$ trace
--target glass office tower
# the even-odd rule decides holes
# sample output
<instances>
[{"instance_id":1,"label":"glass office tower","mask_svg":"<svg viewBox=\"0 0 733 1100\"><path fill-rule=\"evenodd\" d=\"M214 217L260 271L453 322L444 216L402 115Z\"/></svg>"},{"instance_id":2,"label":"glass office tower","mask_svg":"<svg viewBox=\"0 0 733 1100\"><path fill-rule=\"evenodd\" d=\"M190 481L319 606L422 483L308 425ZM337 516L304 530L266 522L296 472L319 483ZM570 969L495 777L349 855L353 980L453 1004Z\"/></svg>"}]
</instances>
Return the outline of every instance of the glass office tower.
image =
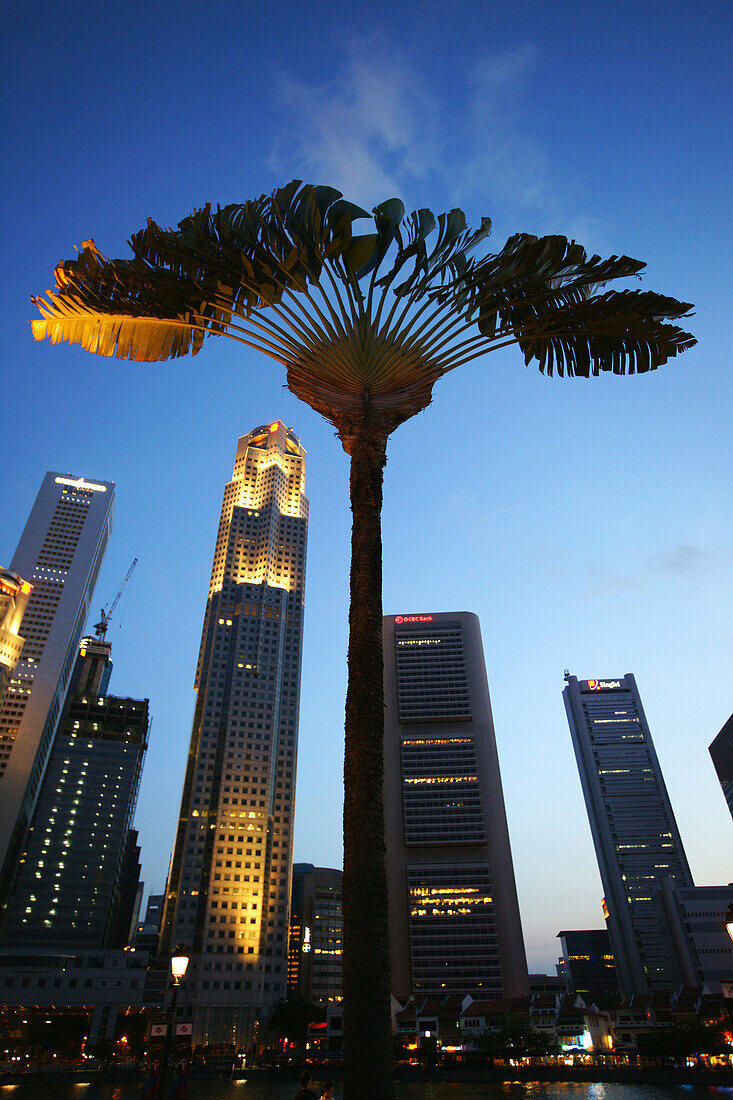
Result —
<instances>
[{"instance_id":1,"label":"glass office tower","mask_svg":"<svg viewBox=\"0 0 733 1100\"><path fill-rule=\"evenodd\" d=\"M621 678L580 680L568 674L563 695L608 911L608 924L620 986L625 997L672 987L668 936L660 923L653 896L665 878L672 878L679 887L691 887L693 882L635 680L631 673Z\"/></svg>"},{"instance_id":2,"label":"glass office tower","mask_svg":"<svg viewBox=\"0 0 733 1100\"><path fill-rule=\"evenodd\" d=\"M316 867L311 864L295 864L293 869L288 958L288 996L319 1004L339 1002L343 999L342 959L343 914L342 909L342 870Z\"/></svg>"},{"instance_id":3,"label":"glass office tower","mask_svg":"<svg viewBox=\"0 0 733 1100\"><path fill-rule=\"evenodd\" d=\"M2 936L4 948L33 948L68 952L127 946L139 873L137 835L132 826L148 734L148 701L108 695L110 643L87 637L82 642L64 713L54 743L8 903Z\"/></svg>"}]
</instances>

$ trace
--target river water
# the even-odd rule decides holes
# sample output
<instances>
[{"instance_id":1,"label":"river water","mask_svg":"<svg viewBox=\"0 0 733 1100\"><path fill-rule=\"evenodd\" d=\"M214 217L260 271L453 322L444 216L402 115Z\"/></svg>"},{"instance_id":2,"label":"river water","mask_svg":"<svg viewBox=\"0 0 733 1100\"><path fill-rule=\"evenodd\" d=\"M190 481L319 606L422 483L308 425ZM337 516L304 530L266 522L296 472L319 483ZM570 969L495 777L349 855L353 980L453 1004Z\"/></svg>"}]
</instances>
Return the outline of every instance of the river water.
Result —
<instances>
[{"instance_id":1,"label":"river water","mask_svg":"<svg viewBox=\"0 0 733 1100\"><path fill-rule=\"evenodd\" d=\"M733 1089L700 1085L644 1085L597 1083L486 1083L411 1082L397 1084L397 1100L704 1100L733 1100ZM36 1082L0 1086L0 1100L139 1100L142 1086L138 1084L102 1085L94 1083L63 1085L40 1084ZM238 1081L192 1081L189 1087L189 1100L293 1100L299 1088L296 1081L262 1080L249 1082L244 1078ZM342 1100L341 1084L336 1083L335 1100Z\"/></svg>"}]
</instances>

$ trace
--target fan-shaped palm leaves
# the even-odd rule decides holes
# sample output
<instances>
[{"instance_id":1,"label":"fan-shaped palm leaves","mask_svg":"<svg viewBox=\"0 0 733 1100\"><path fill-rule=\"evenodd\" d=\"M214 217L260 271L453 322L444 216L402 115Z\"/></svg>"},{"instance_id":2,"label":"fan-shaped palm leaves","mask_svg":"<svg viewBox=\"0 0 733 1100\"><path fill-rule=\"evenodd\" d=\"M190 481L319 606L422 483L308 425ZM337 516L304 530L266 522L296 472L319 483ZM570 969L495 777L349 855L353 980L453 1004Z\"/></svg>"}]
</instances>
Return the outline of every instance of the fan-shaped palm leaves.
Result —
<instances>
[{"instance_id":1,"label":"fan-shaped palm leaves","mask_svg":"<svg viewBox=\"0 0 733 1100\"><path fill-rule=\"evenodd\" d=\"M619 374L649 371L696 342L673 322L687 315L690 305L650 292L605 289L608 283L637 276L645 265L631 258L588 256L581 246L560 236L515 235L496 253L480 252L491 225L487 219L473 232L459 209L436 217L425 208L407 215L399 199L386 200L369 214L332 189L293 183L245 204L197 210L172 230L151 222L131 238L132 259L108 261L89 240L76 258L56 266L56 289L35 300L43 318L32 323L35 338L75 343L99 354L140 361L162 360L199 352L207 336L228 336L285 365L289 389L333 423L351 460L352 546L349 672L346 718L344 859L345 1096L349 1099L389 1095L391 1054L382 799L383 679L381 639L381 532L382 474L390 432L430 403L435 382L447 372L495 348L514 343L547 374L590 376L607 370Z\"/></svg>"}]
</instances>

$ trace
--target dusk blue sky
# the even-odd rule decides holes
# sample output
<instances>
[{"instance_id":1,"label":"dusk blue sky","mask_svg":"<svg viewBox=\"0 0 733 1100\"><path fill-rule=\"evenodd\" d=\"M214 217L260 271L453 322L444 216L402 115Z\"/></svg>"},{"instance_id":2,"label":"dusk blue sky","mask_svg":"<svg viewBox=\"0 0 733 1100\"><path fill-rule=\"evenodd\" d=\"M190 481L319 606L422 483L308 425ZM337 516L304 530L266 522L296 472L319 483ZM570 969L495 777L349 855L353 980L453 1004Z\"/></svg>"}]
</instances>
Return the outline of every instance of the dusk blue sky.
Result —
<instances>
[{"instance_id":1,"label":"dusk blue sky","mask_svg":"<svg viewBox=\"0 0 733 1100\"><path fill-rule=\"evenodd\" d=\"M496 249L515 231L573 235L591 251L635 255L649 263L643 286L695 303L697 347L648 376L590 380L545 379L512 348L464 367L437 385L432 406L393 435L385 478L384 607L389 614L468 609L480 616L529 964L534 971L553 967L561 928L602 927L601 887L561 696L564 668L585 679L635 673L695 880L703 886L732 879L733 827L706 748L733 709L731 643L733 559L730 330L730 7L720 2L433 2L211 2L42 3L4 7L2 178L6 256L2 286L2 431L4 464L0 564L9 562L46 469L117 482L116 523L93 607L110 602L133 557L140 559L112 625L115 694L150 697L153 725L137 813L147 889L162 892L174 833L194 702L192 686L222 491L231 474L237 436L279 416L302 437L311 510L296 817L295 860L341 865L341 783L349 547L348 464L331 426L285 391L282 368L230 342L209 340L196 358L154 365L131 364L31 341L31 296L52 285L53 265L91 236L106 255L128 256L126 239L149 218L171 225L205 202L242 202L295 177L335 186L366 207L392 195L438 211L461 205L472 222L491 215Z\"/></svg>"}]
</instances>

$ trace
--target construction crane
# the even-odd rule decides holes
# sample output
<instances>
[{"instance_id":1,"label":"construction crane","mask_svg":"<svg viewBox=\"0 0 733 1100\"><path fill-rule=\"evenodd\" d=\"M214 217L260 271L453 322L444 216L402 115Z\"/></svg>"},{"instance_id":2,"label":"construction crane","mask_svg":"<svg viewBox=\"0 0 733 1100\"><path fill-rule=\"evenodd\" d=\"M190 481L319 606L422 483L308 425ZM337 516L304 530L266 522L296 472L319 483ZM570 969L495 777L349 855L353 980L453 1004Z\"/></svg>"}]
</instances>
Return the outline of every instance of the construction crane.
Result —
<instances>
[{"instance_id":1,"label":"construction crane","mask_svg":"<svg viewBox=\"0 0 733 1100\"><path fill-rule=\"evenodd\" d=\"M98 640L104 641L111 617L119 601L123 591L127 583L137 564L138 559L134 558L108 610L102 607L100 621L93 626Z\"/></svg>"}]
</instances>

